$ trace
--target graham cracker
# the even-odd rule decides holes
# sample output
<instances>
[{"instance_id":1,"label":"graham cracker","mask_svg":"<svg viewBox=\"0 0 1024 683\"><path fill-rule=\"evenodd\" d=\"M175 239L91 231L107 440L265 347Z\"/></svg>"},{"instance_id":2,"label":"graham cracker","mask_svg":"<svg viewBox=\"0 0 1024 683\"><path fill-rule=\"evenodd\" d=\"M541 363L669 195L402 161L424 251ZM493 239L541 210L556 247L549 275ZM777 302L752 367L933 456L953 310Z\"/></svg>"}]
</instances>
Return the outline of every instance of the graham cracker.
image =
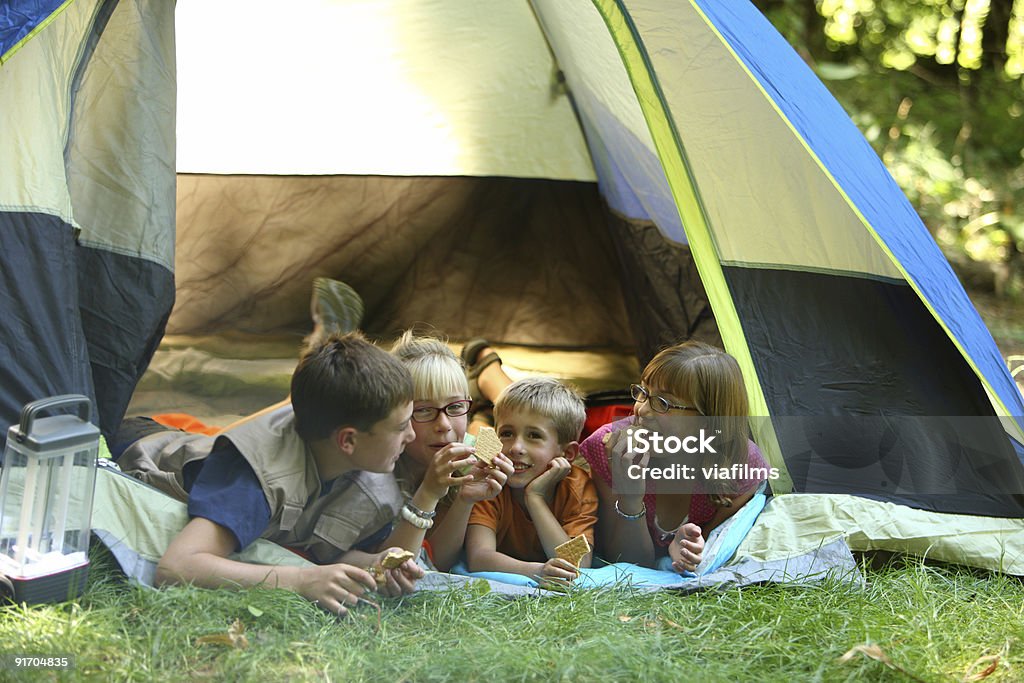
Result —
<instances>
[{"instance_id":1,"label":"graham cracker","mask_svg":"<svg viewBox=\"0 0 1024 683\"><path fill-rule=\"evenodd\" d=\"M586 536L581 534L555 547L554 550L556 557L566 560L579 567L581 561L584 556L592 550Z\"/></svg>"},{"instance_id":2,"label":"graham cracker","mask_svg":"<svg viewBox=\"0 0 1024 683\"><path fill-rule=\"evenodd\" d=\"M475 454L478 460L482 461L489 465L493 465L494 458L501 452L502 444L495 431L492 427L485 426L480 428L476 438L475 449Z\"/></svg>"}]
</instances>

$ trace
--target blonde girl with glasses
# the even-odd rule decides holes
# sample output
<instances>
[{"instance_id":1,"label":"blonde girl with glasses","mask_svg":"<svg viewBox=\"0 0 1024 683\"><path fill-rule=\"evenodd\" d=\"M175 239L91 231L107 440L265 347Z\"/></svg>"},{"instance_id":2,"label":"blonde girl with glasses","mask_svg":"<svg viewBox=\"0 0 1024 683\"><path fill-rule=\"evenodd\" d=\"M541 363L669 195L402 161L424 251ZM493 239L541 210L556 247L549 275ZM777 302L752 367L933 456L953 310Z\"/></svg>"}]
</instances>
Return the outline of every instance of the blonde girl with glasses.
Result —
<instances>
[{"instance_id":1,"label":"blonde girl with glasses","mask_svg":"<svg viewBox=\"0 0 1024 683\"><path fill-rule=\"evenodd\" d=\"M589 464L599 497L598 554L607 560L654 566L660 557L668 555L676 572L692 572L700 562L707 534L739 510L752 497L761 480L748 478L746 473L767 471L767 466L757 446L747 438L748 403L742 375L735 359L720 349L693 340L661 350L645 367L640 383L632 386L633 416L599 428L580 445L580 453ZM727 467L729 477L708 479L706 475L721 471ZM681 443L694 452L678 450ZM675 478L664 478L666 473L675 474Z\"/></svg>"},{"instance_id":2,"label":"blonde girl with glasses","mask_svg":"<svg viewBox=\"0 0 1024 683\"><path fill-rule=\"evenodd\" d=\"M382 547L399 546L416 554L423 545L437 568L446 571L458 560L464 543L469 516L475 503L496 497L513 471L513 464L504 454L495 457L495 468L489 468L475 460L473 447L464 443L471 402L464 366L457 356L441 340L431 337L418 337L408 330L393 346L392 353L411 371L414 387L412 423L416 438L407 445L395 469L395 475L408 501L401 510L391 534Z\"/></svg>"}]
</instances>

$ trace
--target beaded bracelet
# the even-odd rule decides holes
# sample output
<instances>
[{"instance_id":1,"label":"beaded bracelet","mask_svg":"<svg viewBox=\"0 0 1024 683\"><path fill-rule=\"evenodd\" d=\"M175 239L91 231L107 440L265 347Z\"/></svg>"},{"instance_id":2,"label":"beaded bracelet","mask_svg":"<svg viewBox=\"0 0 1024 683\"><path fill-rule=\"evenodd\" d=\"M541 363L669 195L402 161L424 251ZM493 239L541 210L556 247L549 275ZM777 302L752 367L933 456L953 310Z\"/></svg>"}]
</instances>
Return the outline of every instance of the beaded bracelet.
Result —
<instances>
[{"instance_id":1,"label":"beaded bracelet","mask_svg":"<svg viewBox=\"0 0 1024 683\"><path fill-rule=\"evenodd\" d=\"M404 504L409 510L411 512L422 519L431 520L435 518L437 513L436 510L430 511L425 511L417 507L410 501L409 501Z\"/></svg>"},{"instance_id":2,"label":"beaded bracelet","mask_svg":"<svg viewBox=\"0 0 1024 683\"><path fill-rule=\"evenodd\" d=\"M420 517L406 503L400 510L400 514L403 520L407 522L411 525L419 529L425 530L430 529L433 525L433 520Z\"/></svg>"},{"instance_id":3,"label":"beaded bracelet","mask_svg":"<svg viewBox=\"0 0 1024 683\"><path fill-rule=\"evenodd\" d=\"M627 514L620 510L618 498L616 500L614 506L616 513L621 517L628 520L637 520L643 518L647 512L646 503L642 500L642 506L640 511L634 514Z\"/></svg>"}]
</instances>

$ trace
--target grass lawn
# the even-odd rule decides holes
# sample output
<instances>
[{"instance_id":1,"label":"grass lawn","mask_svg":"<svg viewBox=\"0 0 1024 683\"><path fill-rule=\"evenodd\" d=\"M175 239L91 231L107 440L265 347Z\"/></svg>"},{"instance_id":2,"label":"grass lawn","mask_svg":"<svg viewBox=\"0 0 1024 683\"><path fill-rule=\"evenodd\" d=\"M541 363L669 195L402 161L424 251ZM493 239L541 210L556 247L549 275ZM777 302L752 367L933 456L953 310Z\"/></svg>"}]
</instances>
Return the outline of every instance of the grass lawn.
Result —
<instances>
[{"instance_id":1,"label":"grass lawn","mask_svg":"<svg viewBox=\"0 0 1024 683\"><path fill-rule=\"evenodd\" d=\"M472 589L422 593L399 600L382 600L380 612L363 604L347 619L337 619L287 591L257 589L238 592L180 588L155 591L128 585L105 550L93 548L94 562L87 591L76 602L44 607L0 606L0 680L180 681L185 680L258 681L503 681L507 680L626 681L1024 681L1024 585L1016 578L905 559L874 568L865 563L866 588L828 581L808 587L768 585L688 594L642 593L626 588L511 600ZM1005 355L1024 354L1024 308L983 299L978 304ZM74 657L74 666L66 670L17 669L12 666L15 655Z\"/></svg>"},{"instance_id":2,"label":"grass lawn","mask_svg":"<svg viewBox=\"0 0 1024 683\"><path fill-rule=\"evenodd\" d=\"M427 681L559 680L578 681L843 681L886 680L961 681L973 674L1004 681L1024 679L1024 588L1016 578L898 559L877 570L864 566L868 586L857 589L841 583L822 583L811 587L759 586L682 595L666 592L643 594L626 588L511 600L472 589L432 592L381 602L382 614L363 604L347 619L336 619L287 591L259 589L236 592L181 588L152 591L127 584L105 551L96 550L88 591L75 603L29 608L10 606L0 610L0 654L11 655L74 656L74 668L62 671L16 670L8 657L0 671L1 680L24 680ZM231 627L242 625L245 647L232 646ZM870 646L840 662L844 654L859 646Z\"/></svg>"}]
</instances>

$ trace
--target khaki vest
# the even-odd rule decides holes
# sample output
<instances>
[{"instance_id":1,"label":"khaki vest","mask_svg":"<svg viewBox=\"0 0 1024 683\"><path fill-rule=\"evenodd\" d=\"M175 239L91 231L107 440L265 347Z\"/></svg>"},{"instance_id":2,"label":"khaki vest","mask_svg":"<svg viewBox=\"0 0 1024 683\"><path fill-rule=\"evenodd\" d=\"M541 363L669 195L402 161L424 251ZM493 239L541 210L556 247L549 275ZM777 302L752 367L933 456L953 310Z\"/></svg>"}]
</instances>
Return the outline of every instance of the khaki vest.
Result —
<instances>
[{"instance_id":1,"label":"khaki vest","mask_svg":"<svg viewBox=\"0 0 1024 683\"><path fill-rule=\"evenodd\" d=\"M319 562L336 561L339 555L395 519L403 499L393 475L352 470L337 479L327 494L320 496L321 484L313 456L294 429L294 417L290 406L286 406L216 436L210 436L171 431L152 434L131 445L117 461L124 471L182 501L188 501L183 486L182 471L185 465L208 456L218 439L227 439L240 451L257 476L271 511L271 523L261 537L308 552Z\"/></svg>"}]
</instances>

